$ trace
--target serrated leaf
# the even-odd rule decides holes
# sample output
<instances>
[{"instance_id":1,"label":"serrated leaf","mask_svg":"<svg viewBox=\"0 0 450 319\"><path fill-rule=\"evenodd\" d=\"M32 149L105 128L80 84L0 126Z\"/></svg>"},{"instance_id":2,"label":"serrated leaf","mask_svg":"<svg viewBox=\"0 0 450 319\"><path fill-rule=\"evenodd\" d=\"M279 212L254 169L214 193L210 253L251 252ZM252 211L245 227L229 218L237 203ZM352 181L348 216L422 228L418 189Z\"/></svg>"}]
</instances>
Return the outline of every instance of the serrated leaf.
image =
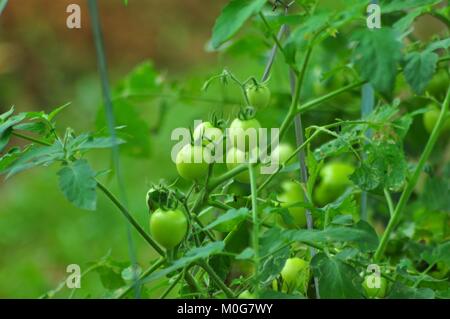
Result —
<instances>
[{"instance_id":1,"label":"serrated leaf","mask_svg":"<svg viewBox=\"0 0 450 319\"><path fill-rule=\"evenodd\" d=\"M92 210L96 210L97 199L95 173L91 168L86 160L79 160L64 167L58 172L59 180L59 185L66 198L76 206L83 209Z\"/></svg>"},{"instance_id":2,"label":"serrated leaf","mask_svg":"<svg viewBox=\"0 0 450 319\"><path fill-rule=\"evenodd\" d=\"M67 103L63 105L58 107L49 113L48 117L48 121L51 122L52 122L55 117L62 111L72 103L70 102Z\"/></svg>"},{"instance_id":3,"label":"serrated leaf","mask_svg":"<svg viewBox=\"0 0 450 319\"><path fill-rule=\"evenodd\" d=\"M320 297L326 299L330 298L337 299L345 299L349 298L354 299L358 299L362 298L361 284L362 280L355 269L341 260L335 257L329 257L323 253L319 253L312 259L311 264L314 275L317 276L319 283L319 289Z\"/></svg>"},{"instance_id":4,"label":"serrated leaf","mask_svg":"<svg viewBox=\"0 0 450 319\"><path fill-rule=\"evenodd\" d=\"M184 256L174 262L173 264L162 270L154 273L141 282L143 283L155 280L160 278L174 271L182 268L189 265L195 261L202 259L202 260L219 253L222 252L225 246L223 242L219 241L211 242L202 247L198 247L194 248L187 252L186 252Z\"/></svg>"},{"instance_id":5,"label":"serrated leaf","mask_svg":"<svg viewBox=\"0 0 450 319\"><path fill-rule=\"evenodd\" d=\"M242 260L251 259L254 255L254 250L252 248L248 247L247 248L243 250L240 254L235 257L238 260Z\"/></svg>"},{"instance_id":6,"label":"serrated leaf","mask_svg":"<svg viewBox=\"0 0 450 319\"><path fill-rule=\"evenodd\" d=\"M369 224L363 221L359 221L356 225L350 227L340 226L335 226L331 225L323 230L309 230L305 229L297 230L290 230L283 232L282 237L290 241L308 242L317 243L335 244L336 243L346 243L354 245L363 251L372 251L376 249L379 242L377 234Z\"/></svg>"},{"instance_id":7,"label":"serrated leaf","mask_svg":"<svg viewBox=\"0 0 450 319\"><path fill-rule=\"evenodd\" d=\"M408 83L416 94L422 94L435 73L438 59L438 55L432 52L425 51L420 53L416 52L409 53L405 58L405 63L403 72Z\"/></svg>"},{"instance_id":8,"label":"serrated leaf","mask_svg":"<svg viewBox=\"0 0 450 319\"><path fill-rule=\"evenodd\" d=\"M15 116L9 117L5 119L3 123L0 124L0 135L1 137L4 133L6 131L15 125L19 123L26 118L24 113L22 113Z\"/></svg>"},{"instance_id":9,"label":"serrated leaf","mask_svg":"<svg viewBox=\"0 0 450 319\"><path fill-rule=\"evenodd\" d=\"M433 290L429 288L415 288L406 286L401 283L396 282L391 289L390 294L386 297L389 299L435 299L435 294Z\"/></svg>"},{"instance_id":10,"label":"serrated leaf","mask_svg":"<svg viewBox=\"0 0 450 319\"><path fill-rule=\"evenodd\" d=\"M45 123L41 122L30 122L28 123L24 123L18 124L14 126L14 130L19 130L33 132L38 134L42 134L46 131L47 127Z\"/></svg>"},{"instance_id":11,"label":"serrated leaf","mask_svg":"<svg viewBox=\"0 0 450 319\"><path fill-rule=\"evenodd\" d=\"M365 145L366 158L349 178L363 190L369 191L374 189L381 185L387 188L395 191L400 189L403 185L406 179L407 173L407 164L404 153L399 145L389 142L380 141Z\"/></svg>"},{"instance_id":12,"label":"serrated leaf","mask_svg":"<svg viewBox=\"0 0 450 319\"><path fill-rule=\"evenodd\" d=\"M440 40L432 43L427 47L425 51L430 52L438 49L442 49L447 50L450 46L450 38L445 38L447 39Z\"/></svg>"},{"instance_id":13,"label":"serrated leaf","mask_svg":"<svg viewBox=\"0 0 450 319\"><path fill-rule=\"evenodd\" d=\"M115 271L111 266L105 265L106 266L101 266L96 269L100 276L101 284L102 282L103 287L109 290L114 290L124 286L126 284L119 273Z\"/></svg>"},{"instance_id":14,"label":"serrated leaf","mask_svg":"<svg viewBox=\"0 0 450 319\"><path fill-rule=\"evenodd\" d=\"M246 219L249 215L249 210L246 208L242 208L238 209L231 209L229 210L225 213L219 216L216 220L209 224L205 227L205 230L208 230L224 224L226 224L228 230L231 230L233 228L242 221Z\"/></svg>"},{"instance_id":15,"label":"serrated leaf","mask_svg":"<svg viewBox=\"0 0 450 319\"><path fill-rule=\"evenodd\" d=\"M7 172L7 179L16 174L23 171L34 167L41 166L47 166L51 164L56 161L64 159L64 151L60 143L56 142L56 143L50 146L39 146L33 145L20 154L14 162L10 164L5 172Z\"/></svg>"},{"instance_id":16,"label":"serrated leaf","mask_svg":"<svg viewBox=\"0 0 450 319\"><path fill-rule=\"evenodd\" d=\"M243 25L251 16L257 13L262 9L266 2L266 0L231 0L223 9L216 21L213 29L211 43L213 48L217 48L226 41L230 39Z\"/></svg>"},{"instance_id":17,"label":"serrated leaf","mask_svg":"<svg viewBox=\"0 0 450 319\"><path fill-rule=\"evenodd\" d=\"M374 89L390 97L394 87L398 64L401 59L402 53L401 54L402 43L399 41L397 32L393 29L389 27L384 27L380 29L366 29L357 31L354 37L358 43L355 49L354 56L355 64L362 78L368 81L373 85Z\"/></svg>"},{"instance_id":18,"label":"serrated leaf","mask_svg":"<svg viewBox=\"0 0 450 319\"><path fill-rule=\"evenodd\" d=\"M407 0L397 1L385 0L380 3L380 5L383 13L389 13L393 12L406 10L410 10L414 8L425 6L430 6L438 3L442 1L440 0Z\"/></svg>"}]
</instances>

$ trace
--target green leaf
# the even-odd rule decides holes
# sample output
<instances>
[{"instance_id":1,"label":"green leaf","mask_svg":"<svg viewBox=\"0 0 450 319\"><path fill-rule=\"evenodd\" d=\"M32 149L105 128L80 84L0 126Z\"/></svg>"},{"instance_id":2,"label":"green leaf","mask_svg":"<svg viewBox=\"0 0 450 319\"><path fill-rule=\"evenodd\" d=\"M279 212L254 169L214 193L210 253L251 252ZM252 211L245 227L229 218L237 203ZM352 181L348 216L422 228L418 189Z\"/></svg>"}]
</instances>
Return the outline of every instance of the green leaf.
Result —
<instances>
[{"instance_id":1,"label":"green leaf","mask_svg":"<svg viewBox=\"0 0 450 319\"><path fill-rule=\"evenodd\" d=\"M264 290L260 292L259 298L262 299L305 299L305 297L299 294L287 294L285 293L272 290Z\"/></svg>"},{"instance_id":2,"label":"green leaf","mask_svg":"<svg viewBox=\"0 0 450 319\"><path fill-rule=\"evenodd\" d=\"M212 33L212 38L211 40L213 48L217 48L226 41L230 39L243 25L251 16L259 12L263 7L267 0L231 0L223 9L216 21Z\"/></svg>"},{"instance_id":3,"label":"green leaf","mask_svg":"<svg viewBox=\"0 0 450 319\"><path fill-rule=\"evenodd\" d=\"M436 176L427 178L424 189L423 193L421 195L420 199L424 206L430 211L450 211L450 180L443 177Z\"/></svg>"},{"instance_id":4,"label":"green leaf","mask_svg":"<svg viewBox=\"0 0 450 319\"><path fill-rule=\"evenodd\" d=\"M425 51L420 53L416 52L409 53L405 58L404 72L405 78L415 93L422 94L435 73L438 59L438 55L432 52Z\"/></svg>"},{"instance_id":5,"label":"green leaf","mask_svg":"<svg viewBox=\"0 0 450 319\"><path fill-rule=\"evenodd\" d=\"M0 0L0 15L1 15L6 6L8 2L8 0Z\"/></svg>"},{"instance_id":6,"label":"green leaf","mask_svg":"<svg viewBox=\"0 0 450 319\"><path fill-rule=\"evenodd\" d=\"M332 298L335 299L345 299L349 298L354 299L358 299L362 298L361 284L362 280L354 268L335 257L329 257L323 253L319 253L312 259L311 264L314 275L317 276L319 283L319 289L320 297L326 299Z\"/></svg>"},{"instance_id":7,"label":"green leaf","mask_svg":"<svg viewBox=\"0 0 450 319\"><path fill-rule=\"evenodd\" d=\"M243 250L240 254L235 257L235 259L239 260L243 260L250 259L254 256L254 250L252 248L248 247L247 248Z\"/></svg>"},{"instance_id":8,"label":"green leaf","mask_svg":"<svg viewBox=\"0 0 450 319\"><path fill-rule=\"evenodd\" d=\"M1 114L0 117L0 122L3 122L4 121L11 116L14 112L14 106L12 106L9 111L6 112Z\"/></svg>"},{"instance_id":9,"label":"green leaf","mask_svg":"<svg viewBox=\"0 0 450 319\"><path fill-rule=\"evenodd\" d=\"M442 1L440 0L405 0L397 1L385 0L380 3L380 5L383 13L389 13L393 12L406 10L410 10L414 8L425 6L430 6L438 3Z\"/></svg>"},{"instance_id":10,"label":"green leaf","mask_svg":"<svg viewBox=\"0 0 450 319\"><path fill-rule=\"evenodd\" d=\"M28 123L22 123L14 126L14 130L19 130L37 133L38 134L44 134L47 128L46 124L42 122L30 122Z\"/></svg>"},{"instance_id":11,"label":"green leaf","mask_svg":"<svg viewBox=\"0 0 450 319\"><path fill-rule=\"evenodd\" d=\"M8 145L10 138L12 134L12 129L10 128L5 131L4 131L2 135L0 135L0 152L2 152L4 148Z\"/></svg>"},{"instance_id":12,"label":"green leaf","mask_svg":"<svg viewBox=\"0 0 450 319\"><path fill-rule=\"evenodd\" d=\"M10 117L4 120L4 122L0 124L0 138L4 133L6 131L15 125L19 123L26 118L24 113L22 113L15 116Z\"/></svg>"},{"instance_id":13,"label":"green leaf","mask_svg":"<svg viewBox=\"0 0 450 319\"><path fill-rule=\"evenodd\" d=\"M72 103L70 102L67 103L63 105L58 107L51 112L47 117L48 121L51 122L52 122L55 117L62 111Z\"/></svg>"},{"instance_id":14,"label":"green leaf","mask_svg":"<svg viewBox=\"0 0 450 319\"><path fill-rule=\"evenodd\" d=\"M91 168L86 160L79 160L64 167L58 172L60 188L64 194L66 198L76 206L83 209L92 210L96 210L97 198L96 189L97 183L95 179L95 173Z\"/></svg>"},{"instance_id":15,"label":"green leaf","mask_svg":"<svg viewBox=\"0 0 450 319\"><path fill-rule=\"evenodd\" d=\"M224 247L224 243L220 241L211 242L201 247L197 247L187 252L186 252L184 256L177 260L170 266L158 272L154 273L142 281L143 283L155 280L160 278L174 271L187 266L196 261L201 259L205 259L211 256L219 253L223 251Z\"/></svg>"},{"instance_id":16,"label":"green leaf","mask_svg":"<svg viewBox=\"0 0 450 319\"><path fill-rule=\"evenodd\" d=\"M104 265L97 268L96 271L99 273L101 282L104 288L108 289L109 290L114 290L122 287L126 284L122 277L120 273L116 272L112 267L108 265Z\"/></svg>"},{"instance_id":17,"label":"green leaf","mask_svg":"<svg viewBox=\"0 0 450 319\"><path fill-rule=\"evenodd\" d=\"M377 235L373 228L367 223L363 221L359 221L356 225L350 227L342 226L336 226L332 225L322 230L309 230L305 229L297 230L290 230L286 231L281 235L289 241L291 241L332 244L339 243L350 243L363 251L374 251L378 246L379 241Z\"/></svg>"},{"instance_id":18,"label":"green leaf","mask_svg":"<svg viewBox=\"0 0 450 319\"><path fill-rule=\"evenodd\" d=\"M8 168L3 172L7 172L6 178L9 178L14 175L25 170L35 167L40 166L47 166L51 164L56 161L64 159L64 151L60 143L56 142L56 143L50 146L39 146L33 145L20 154L14 162L8 166Z\"/></svg>"},{"instance_id":19,"label":"green leaf","mask_svg":"<svg viewBox=\"0 0 450 319\"><path fill-rule=\"evenodd\" d=\"M426 52L430 52L439 49L443 49L447 50L450 46L450 38L445 38L447 39L440 40L432 43L426 48Z\"/></svg>"},{"instance_id":20,"label":"green leaf","mask_svg":"<svg viewBox=\"0 0 450 319\"><path fill-rule=\"evenodd\" d=\"M416 18L423 14L423 10L414 10L410 12L409 12L403 17L395 22L393 26L399 33L403 33L407 31L408 27L409 28Z\"/></svg>"},{"instance_id":21,"label":"green leaf","mask_svg":"<svg viewBox=\"0 0 450 319\"><path fill-rule=\"evenodd\" d=\"M402 187L406 179L407 173L407 164L404 153L400 146L389 141L379 141L365 145L366 158L349 178L363 190L369 191L381 186L397 191Z\"/></svg>"},{"instance_id":22,"label":"green leaf","mask_svg":"<svg viewBox=\"0 0 450 319\"><path fill-rule=\"evenodd\" d=\"M115 146L120 145L125 143L125 141L119 138L114 139L111 137L95 137L90 134L82 134L74 139L68 143L68 147L71 152L94 149L98 149L111 148Z\"/></svg>"},{"instance_id":23,"label":"green leaf","mask_svg":"<svg viewBox=\"0 0 450 319\"><path fill-rule=\"evenodd\" d=\"M430 252L426 251L422 253L422 257L428 264L439 263L437 262L442 262L448 266L449 268L450 266L450 241L447 241L447 242L440 244L436 247Z\"/></svg>"},{"instance_id":24,"label":"green leaf","mask_svg":"<svg viewBox=\"0 0 450 319\"><path fill-rule=\"evenodd\" d=\"M223 229L225 227L219 227L221 226L225 226L226 230L222 230L225 231L229 231L242 221L246 219L249 215L249 210L246 208L242 208L238 209L231 209L229 210L225 213L219 216L216 220L205 227L205 230L207 230L218 227Z\"/></svg>"},{"instance_id":25,"label":"green leaf","mask_svg":"<svg viewBox=\"0 0 450 319\"><path fill-rule=\"evenodd\" d=\"M390 299L435 299L435 294L433 290L429 288L415 288L406 286L401 283L396 282L391 289L391 291L387 298Z\"/></svg>"},{"instance_id":26,"label":"green leaf","mask_svg":"<svg viewBox=\"0 0 450 319\"><path fill-rule=\"evenodd\" d=\"M390 97L394 87L398 64L402 56L401 50L402 46L396 31L389 27L384 27L380 29L364 29L356 32L354 38L358 43L355 49L354 56L355 64L363 79L369 81L376 90Z\"/></svg>"}]
</instances>

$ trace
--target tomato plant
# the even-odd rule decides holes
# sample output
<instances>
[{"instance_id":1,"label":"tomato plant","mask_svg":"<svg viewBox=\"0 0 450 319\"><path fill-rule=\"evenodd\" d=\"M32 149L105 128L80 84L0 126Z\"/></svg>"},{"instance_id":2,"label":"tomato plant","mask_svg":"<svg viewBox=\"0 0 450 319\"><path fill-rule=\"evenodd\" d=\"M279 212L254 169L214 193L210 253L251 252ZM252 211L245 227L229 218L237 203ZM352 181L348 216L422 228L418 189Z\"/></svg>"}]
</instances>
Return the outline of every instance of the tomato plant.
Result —
<instances>
[{"instance_id":1,"label":"tomato plant","mask_svg":"<svg viewBox=\"0 0 450 319\"><path fill-rule=\"evenodd\" d=\"M164 78L151 63L141 64L110 92L99 29L94 32L106 105L99 112L98 133L79 133L69 127L62 131L55 121L67 105L50 112L17 112L12 108L0 116L0 172L9 178L28 169L58 164L59 187L66 198L79 209L97 210L97 191L108 199L158 258L140 265L115 266L112 276L125 272L128 282L106 287L106 295L118 298L132 298L137 285L145 286L151 297L212 298L449 298L450 238L450 177L448 125L450 96L449 77L449 7L436 5L440 1L380 1L383 17L381 27L369 28L365 16L367 1L342 1L336 6L323 6L316 0L286 2L258 0L233 0L224 6L216 20L207 49L219 55L219 63L210 74L204 74L203 91L194 76L181 82L196 87L187 95L179 82ZM153 131L162 132L157 140L153 170L164 176L147 194L149 232L122 198L114 194L106 175L115 176L119 187L128 171L121 169L120 159L126 155L128 163L149 157L149 137ZM423 41L412 34L418 16L427 16L445 23L445 31ZM173 139L182 120L191 129L187 143L174 154L168 166L169 131ZM161 103L155 130L150 130L135 101ZM97 172L86 153L97 149L112 149L111 166ZM191 119L198 115L196 107L201 102L209 105L206 113L220 114L192 129ZM374 264L381 271L380 287L369 287L365 275ZM270 156L253 157L253 154L278 154L281 164L270 170ZM223 157L215 157L210 144L218 144L226 151ZM257 143L266 137L261 133L264 128L274 129L268 136L269 144ZM257 142L250 148L252 137L246 130L253 131ZM145 185L146 176L139 176L141 185ZM100 25L92 14L94 29ZM13 144L18 139L28 144Z\"/></svg>"}]
</instances>

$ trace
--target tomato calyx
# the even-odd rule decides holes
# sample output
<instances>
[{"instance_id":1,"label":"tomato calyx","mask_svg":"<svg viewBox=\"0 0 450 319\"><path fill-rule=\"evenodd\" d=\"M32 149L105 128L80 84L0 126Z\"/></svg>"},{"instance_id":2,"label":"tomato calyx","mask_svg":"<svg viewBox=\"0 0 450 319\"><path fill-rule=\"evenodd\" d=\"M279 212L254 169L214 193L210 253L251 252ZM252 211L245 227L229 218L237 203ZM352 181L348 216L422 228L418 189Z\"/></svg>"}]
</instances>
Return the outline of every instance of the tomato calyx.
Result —
<instances>
[{"instance_id":1,"label":"tomato calyx","mask_svg":"<svg viewBox=\"0 0 450 319\"><path fill-rule=\"evenodd\" d=\"M254 119L256 116L256 111L254 107L250 106L246 106L245 108L241 108L240 112L238 114L238 119L242 121L246 121Z\"/></svg>"},{"instance_id":2,"label":"tomato calyx","mask_svg":"<svg viewBox=\"0 0 450 319\"><path fill-rule=\"evenodd\" d=\"M148 191L146 195L146 202L150 213L160 208L166 210L177 209L179 202L178 196L176 192L165 186L161 184L157 185L152 185Z\"/></svg>"}]
</instances>

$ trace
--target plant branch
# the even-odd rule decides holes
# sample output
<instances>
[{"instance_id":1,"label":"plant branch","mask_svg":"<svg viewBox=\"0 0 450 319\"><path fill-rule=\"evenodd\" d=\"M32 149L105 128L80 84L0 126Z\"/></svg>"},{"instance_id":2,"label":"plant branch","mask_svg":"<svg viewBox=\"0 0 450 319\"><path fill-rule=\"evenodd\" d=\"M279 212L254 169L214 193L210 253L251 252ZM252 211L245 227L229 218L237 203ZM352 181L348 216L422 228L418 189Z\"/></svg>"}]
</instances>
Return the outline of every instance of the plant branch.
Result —
<instances>
[{"instance_id":1,"label":"plant branch","mask_svg":"<svg viewBox=\"0 0 450 319\"><path fill-rule=\"evenodd\" d=\"M393 230L397 224L404 209L413 191L419 177L436 143L445 123L450 101L450 86L447 90L446 97L442 105L441 111L438 119L423 151L413 174L407 185L402 193L399 201L383 235L374 256L374 260L377 261L382 257L390 236Z\"/></svg>"},{"instance_id":2,"label":"plant branch","mask_svg":"<svg viewBox=\"0 0 450 319\"><path fill-rule=\"evenodd\" d=\"M260 222L258 216L257 188L256 180L255 165L249 162L248 167L250 178L251 195L252 211L252 245L254 253L253 259L255 268L257 273L259 272L259 224ZM256 284L256 290L257 296L259 291L259 281Z\"/></svg>"},{"instance_id":3,"label":"plant branch","mask_svg":"<svg viewBox=\"0 0 450 319\"><path fill-rule=\"evenodd\" d=\"M212 267L205 261L200 261L199 260L198 265L205 270L208 274L210 278L225 294L228 298L235 298L235 296L232 290L228 288Z\"/></svg>"}]
</instances>

